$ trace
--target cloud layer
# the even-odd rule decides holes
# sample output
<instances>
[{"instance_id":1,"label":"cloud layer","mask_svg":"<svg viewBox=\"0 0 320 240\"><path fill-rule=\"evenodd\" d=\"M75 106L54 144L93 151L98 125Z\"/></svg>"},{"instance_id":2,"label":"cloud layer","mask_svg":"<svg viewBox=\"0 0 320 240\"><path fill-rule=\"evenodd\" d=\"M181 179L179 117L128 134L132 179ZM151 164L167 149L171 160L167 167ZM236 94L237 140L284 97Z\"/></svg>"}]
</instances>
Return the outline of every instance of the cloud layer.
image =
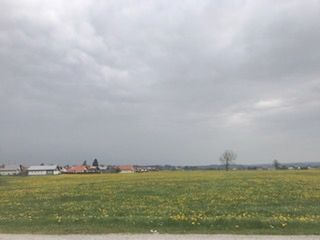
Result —
<instances>
[{"instance_id":1,"label":"cloud layer","mask_svg":"<svg viewBox=\"0 0 320 240\"><path fill-rule=\"evenodd\" d=\"M219 155L226 149L233 149L238 155L238 163L271 162L275 158L282 162L305 161L319 161L320 123L320 1L105 1L1 1L0 30L0 130L0 162L15 163L78 163L96 158L105 163L170 164L203 164L218 163Z\"/></svg>"}]
</instances>

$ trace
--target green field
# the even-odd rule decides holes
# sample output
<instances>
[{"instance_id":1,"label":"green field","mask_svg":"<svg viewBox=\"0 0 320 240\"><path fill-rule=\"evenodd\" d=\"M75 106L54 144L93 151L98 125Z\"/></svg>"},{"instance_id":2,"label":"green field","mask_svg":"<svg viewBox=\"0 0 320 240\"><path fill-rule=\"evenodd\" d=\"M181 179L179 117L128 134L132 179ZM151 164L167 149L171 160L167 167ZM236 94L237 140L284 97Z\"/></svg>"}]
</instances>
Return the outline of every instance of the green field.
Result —
<instances>
[{"instance_id":1,"label":"green field","mask_svg":"<svg viewBox=\"0 0 320 240\"><path fill-rule=\"evenodd\" d=\"M0 232L29 233L56 233L60 234L81 233L99 233L132 232L148 233L155 230L161 233L221 233L294 234L320 234L320 170L306 170L304 171L221 171L157 172L141 174L108 174L86 175L69 175L34 177L0 177Z\"/></svg>"}]
</instances>

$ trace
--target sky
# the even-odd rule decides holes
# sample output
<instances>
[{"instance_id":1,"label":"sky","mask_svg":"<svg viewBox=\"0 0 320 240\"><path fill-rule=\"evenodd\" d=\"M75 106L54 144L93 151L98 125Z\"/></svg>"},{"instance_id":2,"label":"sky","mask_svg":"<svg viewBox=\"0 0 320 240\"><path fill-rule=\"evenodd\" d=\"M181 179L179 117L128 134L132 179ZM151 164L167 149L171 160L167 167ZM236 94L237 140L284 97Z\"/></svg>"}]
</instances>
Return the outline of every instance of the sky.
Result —
<instances>
[{"instance_id":1,"label":"sky","mask_svg":"<svg viewBox=\"0 0 320 240\"><path fill-rule=\"evenodd\" d=\"M29 164L51 163L66 164L80 164L85 160L91 162L95 157L103 164L158 164L191 165L219 164L219 157L225 150L230 149L237 153L237 163L271 163L276 158L280 163L305 161L320 162L320 1L270 0L263 1L165 0L108 1L22 0L0 0L0 163L14 164L18 163Z\"/></svg>"}]
</instances>

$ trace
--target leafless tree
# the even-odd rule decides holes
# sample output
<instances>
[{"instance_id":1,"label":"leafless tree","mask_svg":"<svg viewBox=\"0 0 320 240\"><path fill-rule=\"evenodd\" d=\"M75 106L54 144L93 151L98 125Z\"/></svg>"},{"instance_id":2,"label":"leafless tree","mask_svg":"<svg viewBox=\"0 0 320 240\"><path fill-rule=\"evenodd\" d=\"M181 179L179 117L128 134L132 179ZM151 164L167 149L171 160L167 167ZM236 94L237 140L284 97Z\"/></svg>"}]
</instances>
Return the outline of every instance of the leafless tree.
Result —
<instances>
[{"instance_id":1,"label":"leafless tree","mask_svg":"<svg viewBox=\"0 0 320 240\"><path fill-rule=\"evenodd\" d=\"M235 160L237 156L236 153L235 153L231 150L227 150L221 155L220 160L225 166L226 171L230 170L229 169L230 163L231 163Z\"/></svg>"}]
</instances>

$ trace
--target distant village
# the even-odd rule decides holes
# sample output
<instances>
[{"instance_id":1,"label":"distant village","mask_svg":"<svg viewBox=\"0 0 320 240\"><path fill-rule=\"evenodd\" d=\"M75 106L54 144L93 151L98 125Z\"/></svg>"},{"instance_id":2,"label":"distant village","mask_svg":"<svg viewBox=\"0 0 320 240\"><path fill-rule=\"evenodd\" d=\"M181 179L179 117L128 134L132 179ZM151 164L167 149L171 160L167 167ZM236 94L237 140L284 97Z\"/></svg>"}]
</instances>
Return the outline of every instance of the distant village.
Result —
<instances>
[{"instance_id":1,"label":"distant village","mask_svg":"<svg viewBox=\"0 0 320 240\"><path fill-rule=\"evenodd\" d=\"M61 166L54 164L47 165L43 164L30 166L18 165L12 165L0 164L0 176L39 176L48 175L71 174L87 174L120 173L142 173L165 170L170 171L182 170L186 171L199 170L224 170L224 165L189 166L156 165L149 166L133 165L111 165L99 164L98 160L94 159L91 165L85 161L80 165L76 165L68 166L70 165ZM320 163L293 163L284 165L279 163L275 164L246 165L235 164L230 166L230 170L270 170L274 169L283 170L305 170L313 168L320 168Z\"/></svg>"},{"instance_id":2,"label":"distant village","mask_svg":"<svg viewBox=\"0 0 320 240\"><path fill-rule=\"evenodd\" d=\"M30 166L29 167L21 165L6 165L4 164L0 165L0 175L7 175L35 176L48 175L71 174L86 174L109 173L139 173L158 170L157 168L148 166L124 165L119 165L117 166L113 165L109 165L99 164L97 159L94 159L92 165L87 164L85 160L82 165L75 165L71 166L67 165L62 167L58 165L47 165L43 164Z\"/></svg>"}]
</instances>

